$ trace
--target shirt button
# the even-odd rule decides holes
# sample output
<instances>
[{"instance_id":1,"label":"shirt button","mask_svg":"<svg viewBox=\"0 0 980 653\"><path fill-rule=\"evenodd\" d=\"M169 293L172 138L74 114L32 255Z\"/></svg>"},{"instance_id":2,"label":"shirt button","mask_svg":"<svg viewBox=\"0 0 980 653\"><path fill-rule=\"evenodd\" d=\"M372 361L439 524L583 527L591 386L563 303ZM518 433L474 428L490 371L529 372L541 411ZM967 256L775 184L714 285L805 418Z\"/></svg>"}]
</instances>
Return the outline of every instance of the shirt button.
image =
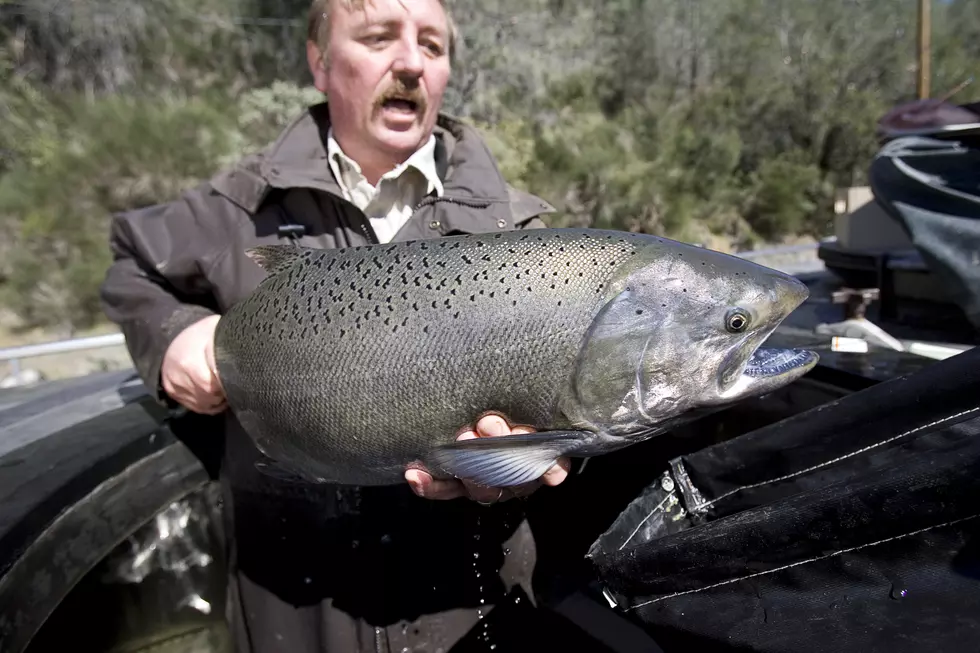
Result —
<instances>
[{"instance_id":1,"label":"shirt button","mask_svg":"<svg viewBox=\"0 0 980 653\"><path fill-rule=\"evenodd\" d=\"M440 223L438 220L434 220L430 222L430 228L434 230L439 228L440 227Z\"/></svg>"}]
</instances>

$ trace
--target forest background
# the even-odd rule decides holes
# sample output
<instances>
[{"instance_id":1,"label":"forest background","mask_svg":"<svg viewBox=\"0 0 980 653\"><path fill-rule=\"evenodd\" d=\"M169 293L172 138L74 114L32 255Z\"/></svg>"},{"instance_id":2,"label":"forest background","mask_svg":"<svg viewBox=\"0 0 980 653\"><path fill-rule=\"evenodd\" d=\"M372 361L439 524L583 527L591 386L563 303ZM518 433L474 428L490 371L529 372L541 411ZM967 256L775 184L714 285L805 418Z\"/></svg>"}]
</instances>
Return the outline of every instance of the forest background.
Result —
<instances>
[{"instance_id":1,"label":"forest background","mask_svg":"<svg viewBox=\"0 0 980 653\"><path fill-rule=\"evenodd\" d=\"M445 109L482 129L511 183L544 197L560 209L551 226L590 226L656 233L729 251L823 237L832 233L834 189L862 184L876 148L875 123L892 105L915 98L917 0L456 0L450 4L462 31L461 49ZM111 213L167 200L246 153L263 147L305 106L321 98L310 86L304 51L306 0L0 0L0 234L0 303L6 328L64 336L90 331L102 322L97 289L109 260L107 225ZM980 71L980 2L941 0L932 7L932 88L936 96ZM954 98L963 102L980 97L979 83Z\"/></svg>"}]
</instances>

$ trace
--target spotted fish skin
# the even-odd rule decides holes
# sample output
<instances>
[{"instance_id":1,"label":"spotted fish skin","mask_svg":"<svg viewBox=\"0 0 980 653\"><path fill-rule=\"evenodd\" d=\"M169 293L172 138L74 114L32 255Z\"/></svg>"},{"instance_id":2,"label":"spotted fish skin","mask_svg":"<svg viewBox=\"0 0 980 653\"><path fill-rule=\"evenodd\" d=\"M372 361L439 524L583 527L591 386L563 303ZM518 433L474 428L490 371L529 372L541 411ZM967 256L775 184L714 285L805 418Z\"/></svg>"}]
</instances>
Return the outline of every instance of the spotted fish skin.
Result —
<instances>
[{"instance_id":1,"label":"spotted fish skin","mask_svg":"<svg viewBox=\"0 0 980 653\"><path fill-rule=\"evenodd\" d=\"M556 430L570 427L560 407L584 337L596 313L616 291L615 285L636 263L639 251L665 242L650 236L589 230L532 230L451 237L333 250L261 247L253 255L270 273L251 296L234 306L219 322L215 337L216 364L231 407L262 452L307 478L362 485L402 483L405 465L420 460L436 445L453 441L461 428L486 411L501 411L515 423Z\"/></svg>"},{"instance_id":2,"label":"spotted fish skin","mask_svg":"<svg viewBox=\"0 0 980 653\"><path fill-rule=\"evenodd\" d=\"M216 367L233 413L277 471L301 480L361 485L403 483L405 468L419 462L439 477L455 476L494 486L517 485L540 477L561 455L592 456L626 446L748 396L771 391L803 375L817 360L811 351L759 351L760 345L809 292L799 280L740 258L653 236L584 229L547 229L460 236L333 250L263 245L248 254L270 274L253 293L219 320L215 335ZM539 433L456 441L459 431L488 411L498 411Z\"/></svg>"}]
</instances>

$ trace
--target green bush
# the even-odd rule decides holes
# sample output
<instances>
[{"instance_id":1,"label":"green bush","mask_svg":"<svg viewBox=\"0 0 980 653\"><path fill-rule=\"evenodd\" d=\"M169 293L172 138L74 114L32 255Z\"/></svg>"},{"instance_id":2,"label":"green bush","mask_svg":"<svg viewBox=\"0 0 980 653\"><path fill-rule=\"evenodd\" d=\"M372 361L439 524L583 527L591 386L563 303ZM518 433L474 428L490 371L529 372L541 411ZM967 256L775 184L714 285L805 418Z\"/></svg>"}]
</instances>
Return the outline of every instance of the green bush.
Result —
<instances>
[{"instance_id":1,"label":"green bush","mask_svg":"<svg viewBox=\"0 0 980 653\"><path fill-rule=\"evenodd\" d=\"M46 119L23 131L30 136L10 169L0 179L0 219L10 237L0 264L5 281L2 300L30 326L57 326L67 330L87 326L102 318L98 303L98 286L109 260L107 229L111 213L168 200L213 173L222 155L231 147L235 130L227 115L202 100L162 98L137 99L112 96L90 102L79 99L44 112Z\"/></svg>"}]
</instances>

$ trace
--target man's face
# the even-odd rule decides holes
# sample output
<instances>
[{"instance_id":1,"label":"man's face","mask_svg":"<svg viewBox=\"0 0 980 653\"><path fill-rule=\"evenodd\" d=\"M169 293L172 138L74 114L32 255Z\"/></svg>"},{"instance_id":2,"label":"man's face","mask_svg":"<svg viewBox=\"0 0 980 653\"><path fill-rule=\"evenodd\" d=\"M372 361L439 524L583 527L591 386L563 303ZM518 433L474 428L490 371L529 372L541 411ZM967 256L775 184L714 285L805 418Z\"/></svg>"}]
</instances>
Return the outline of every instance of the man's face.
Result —
<instances>
[{"instance_id":1,"label":"man's face","mask_svg":"<svg viewBox=\"0 0 980 653\"><path fill-rule=\"evenodd\" d=\"M330 25L331 34L325 64L311 61L316 87L328 95L331 109L331 123L342 147L354 158L365 157L372 159L384 157L402 161L427 141L433 130L450 74L448 20L439 0L367 0L362 9L349 11L335 2Z\"/></svg>"}]
</instances>

